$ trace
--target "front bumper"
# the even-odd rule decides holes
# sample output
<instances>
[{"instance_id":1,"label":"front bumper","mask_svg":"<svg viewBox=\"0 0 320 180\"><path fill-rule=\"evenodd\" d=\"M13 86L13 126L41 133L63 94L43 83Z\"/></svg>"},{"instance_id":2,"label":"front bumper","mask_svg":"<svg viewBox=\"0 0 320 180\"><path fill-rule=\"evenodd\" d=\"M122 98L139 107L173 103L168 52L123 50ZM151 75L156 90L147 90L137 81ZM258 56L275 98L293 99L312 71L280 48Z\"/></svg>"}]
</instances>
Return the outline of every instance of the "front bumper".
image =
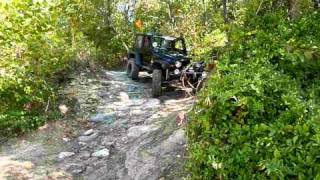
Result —
<instances>
[{"instance_id":1,"label":"front bumper","mask_svg":"<svg viewBox=\"0 0 320 180\"><path fill-rule=\"evenodd\" d=\"M183 76L192 77L192 79L206 78L206 72L199 72L193 71L187 70L189 71L183 70L179 70L179 73L175 73L174 71L167 72L166 78L167 80L180 79L182 75Z\"/></svg>"}]
</instances>

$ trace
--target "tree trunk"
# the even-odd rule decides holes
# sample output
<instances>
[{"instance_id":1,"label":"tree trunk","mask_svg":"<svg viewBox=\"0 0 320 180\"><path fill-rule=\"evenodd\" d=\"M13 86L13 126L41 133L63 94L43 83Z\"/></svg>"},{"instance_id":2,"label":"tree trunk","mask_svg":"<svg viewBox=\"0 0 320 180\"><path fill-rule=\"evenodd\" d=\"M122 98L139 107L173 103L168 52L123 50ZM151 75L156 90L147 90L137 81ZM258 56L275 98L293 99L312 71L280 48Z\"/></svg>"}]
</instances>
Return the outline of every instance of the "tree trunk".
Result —
<instances>
[{"instance_id":1,"label":"tree trunk","mask_svg":"<svg viewBox=\"0 0 320 180\"><path fill-rule=\"evenodd\" d=\"M300 10L300 6L298 5L300 5L299 0L288 0L288 2L289 8L288 6L289 11L289 15L290 19L294 20L295 19L299 17Z\"/></svg>"},{"instance_id":2,"label":"tree trunk","mask_svg":"<svg viewBox=\"0 0 320 180\"><path fill-rule=\"evenodd\" d=\"M316 10L320 9L320 0L313 0L314 2L314 7Z\"/></svg>"},{"instance_id":3,"label":"tree trunk","mask_svg":"<svg viewBox=\"0 0 320 180\"><path fill-rule=\"evenodd\" d=\"M222 0L223 10L223 15L225 24L226 23L228 23L228 17L227 12L228 14L227 7L227 0Z\"/></svg>"},{"instance_id":4,"label":"tree trunk","mask_svg":"<svg viewBox=\"0 0 320 180\"><path fill-rule=\"evenodd\" d=\"M170 0L167 2L168 8L168 14L170 21L174 27L175 28L176 28L176 24L175 15L173 14L172 1Z\"/></svg>"},{"instance_id":5,"label":"tree trunk","mask_svg":"<svg viewBox=\"0 0 320 180\"><path fill-rule=\"evenodd\" d=\"M76 48L76 22L74 18L75 17L70 17L69 24L70 24L71 40L71 45L74 51Z\"/></svg>"}]
</instances>

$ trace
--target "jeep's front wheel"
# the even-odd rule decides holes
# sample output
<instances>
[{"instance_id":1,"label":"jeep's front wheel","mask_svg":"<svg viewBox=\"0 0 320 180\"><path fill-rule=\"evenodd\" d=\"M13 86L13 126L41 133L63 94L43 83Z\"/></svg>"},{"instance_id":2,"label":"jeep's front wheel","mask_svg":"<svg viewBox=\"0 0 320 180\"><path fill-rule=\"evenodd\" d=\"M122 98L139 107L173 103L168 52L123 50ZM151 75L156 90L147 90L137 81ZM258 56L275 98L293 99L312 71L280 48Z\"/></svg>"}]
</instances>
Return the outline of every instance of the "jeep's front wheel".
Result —
<instances>
[{"instance_id":1,"label":"jeep's front wheel","mask_svg":"<svg viewBox=\"0 0 320 180\"><path fill-rule=\"evenodd\" d=\"M138 78L139 72L139 68L135 63L134 58L130 58L128 61L127 66L127 70L126 70L128 77L132 78L133 80L137 80Z\"/></svg>"},{"instance_id":2,"label":"jeep's front wheel","mask_svg":"<svg viewBox=\"0 0 320 180\"><path fill-rule=\"evenodd\" d=\"M160 69L155 69L153 70L152 83L152 93L153 97L157 97L161 95L161 91L162 77L162 70Z\"/></svg>"}]
</instances>

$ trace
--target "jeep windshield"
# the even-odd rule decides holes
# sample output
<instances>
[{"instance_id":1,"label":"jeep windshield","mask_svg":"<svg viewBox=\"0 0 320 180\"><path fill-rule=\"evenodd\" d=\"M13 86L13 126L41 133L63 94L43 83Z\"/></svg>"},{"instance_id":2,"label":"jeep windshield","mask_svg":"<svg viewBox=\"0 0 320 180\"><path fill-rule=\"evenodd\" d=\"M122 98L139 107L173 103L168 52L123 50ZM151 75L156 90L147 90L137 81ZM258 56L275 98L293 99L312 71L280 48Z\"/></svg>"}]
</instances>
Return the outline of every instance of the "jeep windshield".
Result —
<instances>
[{"instance_id":1,"label":"jeep windshield","mask_svg":"<svg viewBox=\"0 0 320 180\"><path fill-rule=\"evenodd\" d=\"M162 37L162 38L155 39L155 42L157 42L158 47L168 52L169 53L176 53L186 55L186 49L184 40L181 38L166 37Z\"/></svg>"}]
</instances>

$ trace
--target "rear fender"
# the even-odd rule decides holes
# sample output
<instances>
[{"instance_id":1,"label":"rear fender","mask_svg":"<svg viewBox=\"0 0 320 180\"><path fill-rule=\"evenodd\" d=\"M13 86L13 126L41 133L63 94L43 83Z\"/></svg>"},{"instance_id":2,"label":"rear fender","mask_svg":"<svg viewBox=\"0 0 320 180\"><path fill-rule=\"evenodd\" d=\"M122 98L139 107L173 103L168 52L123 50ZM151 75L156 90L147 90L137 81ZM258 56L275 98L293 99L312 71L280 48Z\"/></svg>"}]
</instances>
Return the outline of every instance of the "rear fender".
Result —
<instances>
[{"instance_id":1,"label":"rear fender","mask_svg":"<svg viewBox=\"0 0 320 180\"><path fill-rule=\"evenodd\" d=\"M136 65L140 67L142 66L142 62L140 53L136 52L130 52L128 55L128 59L133 58Z\"/></svg>"}]
</instances>

